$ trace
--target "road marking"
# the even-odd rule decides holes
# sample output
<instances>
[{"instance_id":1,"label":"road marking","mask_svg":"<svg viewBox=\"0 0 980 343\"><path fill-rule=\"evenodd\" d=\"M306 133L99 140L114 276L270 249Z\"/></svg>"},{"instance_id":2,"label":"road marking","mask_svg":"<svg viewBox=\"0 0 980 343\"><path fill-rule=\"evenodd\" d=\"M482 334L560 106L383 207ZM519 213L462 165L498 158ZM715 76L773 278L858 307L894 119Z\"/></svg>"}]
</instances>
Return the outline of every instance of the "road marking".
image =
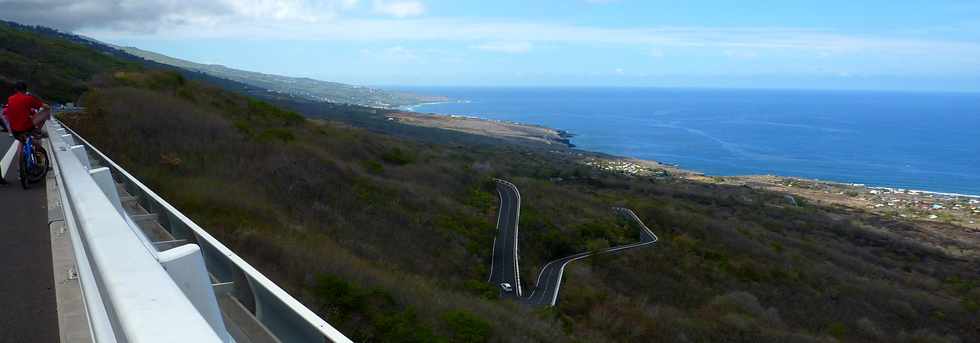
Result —
<instances>
[{"instance_id":1,"label":"road marking","mask_svg":"<svg viewBox=\"0 0 980 343\"><path fill-rule=\"evenodd\" d=\"M659 239L632 210L625 208L615 208L613 209L631 217L634 221L640 225L641 229L641 235L646 234L646 238L650 241L643 241L636 243L610 248L596 254L601 255L611 253L656 243ZM560 290L560 283L563 277L563 273L565 268L569 263L591 256L593 253L585 252L554 260L547 263L538 278L538 285L540 285L540 279L546 268L553 263L565 259L569 259L563 263L559 269L558 277L555 283L554 292L549 306L555 306ZM537 288L532 293L532 298L537 289ZM641 240L645 240L643 237Z\"/></svg>"},{"instance_id":2,"label":"road marking","mask_svg":"<svg viewBox=\"0 0 980 343\"><path fill-rule=\"evenodd\" d=\"M4 177L10 169L13 159L16 155L19 145L19 141L14 140L11 144L10 147L0 162L0 178Z\"/></svg>"},{"instance_id":3,"label":"road marking","mask_svg":"<svg viewBox=\"0 0 980 343\"><path fill-rule=\"evenodd\" d=\"M539 273L539 275L536 282L536 287L534 291L532 291L532 293L531 297L535 296L534 295L540 287L541 283L541 278L547 270L549 266L557 261L561 260L560 259L558 260L554 260L547 263L542 269Z\"/></svg>"},{"instance_id":4,"label":"road marking","mask_svg":"<svg viewBox=\"0 0 980 343\"><path fill-rule=\"evenodd\" d=\"M591 253L586 253L585 255L573 258L563 263L559 270L557 281L555 281L556 286L554 292L550 305L554 307L557 302L557 300L560 290L560 284L563 277L563 273L566 266L571 262L588 257L592 255Z\"/></svg>"},{"instance_id":5,"label":"road marking","mask_svg":"<svg viewBox=\"0 0 980 343\"><path fill-rule=\"evenodd\" d=\"M521 199L520 194L516 186L509 182L506 183L514 190L517 197L517 203L515 220L514 225L514 264L517 287L517 293L518 297L522 297L522 290L521 286L519 265L518 256L519 245L518 244L519 224L519 220L521 204Z\"/></svg>"}]
</instances>

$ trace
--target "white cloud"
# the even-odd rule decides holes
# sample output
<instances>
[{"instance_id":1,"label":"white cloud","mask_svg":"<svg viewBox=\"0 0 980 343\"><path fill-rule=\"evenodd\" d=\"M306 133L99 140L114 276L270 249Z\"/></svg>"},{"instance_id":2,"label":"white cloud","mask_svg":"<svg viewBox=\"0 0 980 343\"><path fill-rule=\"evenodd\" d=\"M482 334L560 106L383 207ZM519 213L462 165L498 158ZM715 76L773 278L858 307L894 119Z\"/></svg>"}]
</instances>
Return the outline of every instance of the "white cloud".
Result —
<instances>
[{"instance_id":1,"label":"white cloud","mask_svg":"<svg viewBox=\"0 0 980 343\"><path fill-rule=\"evenodd\" d=\"M760 56L756 51L747 50L743 49L736 49L734 50L724 50L723 53L726 56L734 58L743 59L754 59Z\"/></svg>"},{"instance_id":2,"label":"white cloud","mask_svg":"<svg viewBox=\"0 0 980 343\"><path fill-rule=\"evenodd\" d=\"M414 51L401 46L393 46L380 51L381 56L386 59L392 60L396 60L405 62L410 61L416 61L420 60L419 55Z\"/></svg>"},{"instance_id":3,"label":"white cloud","mask_svg":"<svg viewBox=\"0 0 980 343\"><path fill-rule=\"evenodd\" d=\"M461 19L362 19L326 18L315 23L292 21L272 21L237 17L237 21L215 17L214 23L203 21L194 25L172 23L153 35L110 27L80 31L81 33L106 39L121 38L189 39L202 38L238 38L374 42L381 41L402 42L419 41L462 42L500 49L504 43L478 43L483 42L525 42L530 46L544 42L551 43L621 45L652 45L661 49L684 48L707 48L719 51L755 50L757 55L766 50L776 50L786 53L798 51L814 55L825 53L836 55L851 53L859 54L920 55L950 54L949 56L967 56L980 57L980 43L964 41L951 41L845 34L823 30L771 27L766 28L742 27L715 28L711 27L669 27L609 28L541 22Z\"/></svg>"},{"instance_id":4,"label":"white cloud","mask_svg":"<svg viewBox=\"0 0 980 343\"><path fill-rule=\"evenodd\" d=\"M295 23L299 25L336 18L339 13L356 7L359 0L145 0L139 1L117 0L71 0L13 1L0 0L4 8L0 14L0 18L27 24L43 25L69 31L89 29L99 29L117 32L138 32L145 33L170 30L179 27L189 28L240 24L246 20L255 24L272 21Z\"/></svg>"},{"instance_id":5,"label":"white cloud","mask_svg":"<svg viewBox=\"0 0 980 343\"><path fill-rule=\"evenodd\" d=\"M404 18L422 15L426 9L423 3L419 1L409 0L396 0L392 1L380 0L375 0L373 6L374 11L383 14L399 18Z\"/></svg>"},{"instance_id":6,"label":"white cloud","mask_svg":"<svg viewBox=\"0 0 980 343\"><path fill-rule=\"evenodd\" d=\"M480 50L495 52L508 53L514 54L521 53L528 53L532 48L532 44L528 42L490 42L472 46L472 48Z\"/></svg>"},{"instance_id":7,"label":"white cloud","mask_svg":"<svg viewBox=\"0 0 980 343\"><path fill-rule=\"evenodd\" d=\"M542 21L458 18L407 18L427 13L425 5L417 0L219 0L149 0L141 1L119 0L46 0L37 2L0 0L5 5L0 17L25 23L48 25L104 39L195 39L199 38L382 42L405 45L419 41L458 43L475 49L511 53L527 52L538 44L585 44L591 46L635 45L656 46L658 50L650 51L651 57L660 57L660 50L697 49L725 53L734 58L751 58L772 55L773 50L784 56L791 53L833 57L875 54L902 61L911 56L934 60L961 58L966 65L980 66L980 42L964 40L923 39L899 34L875 36L843 33L827 30L778 27L644 27L616 28L566 24ZM352 19L345 15L359 8L399 19L381 18Z\"/></svg>"},{"instance_id":8,"label":"white cloud","mask_svg":"<svg viewBox=\"0 0 980 343\"><path fill-rule=\"evenodd\" d=\"M432 49L413 47L408 47L401 45L395 45L389 47L377 49L360 49L359 51L363 58L389 63L396 63L405 64L409 63L424 64L428 63L455 64L465 62L465 55L458 50Z\"/></svg>"}]
</instances>

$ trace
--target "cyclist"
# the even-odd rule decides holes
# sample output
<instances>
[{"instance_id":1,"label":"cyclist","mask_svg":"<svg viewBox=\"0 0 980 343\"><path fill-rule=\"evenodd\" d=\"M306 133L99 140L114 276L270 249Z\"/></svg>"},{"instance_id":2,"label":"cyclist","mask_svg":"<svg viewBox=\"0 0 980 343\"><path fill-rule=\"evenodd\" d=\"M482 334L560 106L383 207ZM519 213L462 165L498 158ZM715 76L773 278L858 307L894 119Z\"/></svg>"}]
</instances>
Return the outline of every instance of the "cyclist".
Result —
<instances>
[{"instance_id":1,"label":"cyclist","mask_svg":"<svg viewBox=\"0 0 980 343\"><path fill-rule=\"evenodd\" d=\"M23 82L17 82L15 86L15 94L9 97L7 103L7 107L4 112L8 123L10 132L20 141L24 142L27 134L33 133L36 128L42 127L44 123L51 115L51 108L37 97L29 93L27 84Z\"/></svg>"},{"instance_id":2,"label":"cyclist","mask_svg":"<svg viewBox=\"0 0 980 343\"><path fill-rule=\"evenodd\" d=\"M28 93L28 88L26 83L18 81L15 85L15 93L8 98L7 105L3 112L10 132L16 139L22 143L26 142L27 135L31 134L35 134L35 129L43 126L44 122L51 116L51 108L37 97ZM20 149L18 149L18 158L24 158L20 154ZM0 184L6 183L3 180Z\"/></svg>"}]
</instances>

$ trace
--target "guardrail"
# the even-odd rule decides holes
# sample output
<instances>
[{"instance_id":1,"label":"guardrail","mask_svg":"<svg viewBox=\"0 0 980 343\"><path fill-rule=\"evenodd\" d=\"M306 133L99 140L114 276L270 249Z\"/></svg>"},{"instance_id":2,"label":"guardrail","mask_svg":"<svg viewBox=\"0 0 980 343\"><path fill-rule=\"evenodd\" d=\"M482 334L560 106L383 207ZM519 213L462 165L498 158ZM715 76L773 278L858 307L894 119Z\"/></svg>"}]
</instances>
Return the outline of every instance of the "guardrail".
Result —
<instances>
[{"instance_id":1,"label":"guardrail","mask_svg":"<svg viewBox=\"0 0 980 343\"><path fill-rule=\"evenodd\" d=\"M147 250L141 239L114 206L93 177L84 158L80 158L80 148L60 139L51 139L51 159L63 202L62 206L76 253L79 257L77 264L92 336L97 342L216 342L225 341L202 315L153 254Z\"/></svg>"},{"instance_id":2,"label":"guardrail","mask_svg":"<svg viewBox=\"0 0 980 343\"><path fill-rule=\"evenodd\" d=\"M165 342L233 341L224 322L215 298L230 295L272 336L272 340L282 342L351 342L349 339L258 271L75 132L52 119L48 128L58 182L68 195L62 197L72 236L82 238L75 246L83 291L94 337L99 341L129 341L138 336L140 341ZM136 220L125 213L115 185L118 181L139 205L157 219L158 224L181 245L158 252L159 247L170 245L150 241L135 224ZM90 158L103 167L90 170ZM110 331L116 340L108 339Z\"/></svg>"}]
</instances>

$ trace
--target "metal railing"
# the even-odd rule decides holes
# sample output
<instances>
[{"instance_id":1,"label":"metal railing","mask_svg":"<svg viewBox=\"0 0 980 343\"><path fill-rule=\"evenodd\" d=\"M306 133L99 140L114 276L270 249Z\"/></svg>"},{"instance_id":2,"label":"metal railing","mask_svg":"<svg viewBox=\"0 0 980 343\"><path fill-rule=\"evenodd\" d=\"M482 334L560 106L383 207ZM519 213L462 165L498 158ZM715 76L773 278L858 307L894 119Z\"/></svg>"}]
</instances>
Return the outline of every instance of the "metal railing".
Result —
<instances>
[{"instance_id":1,"label":"metal railing","mask_svg":"<svg viewBox=\"0 0 980 343\"><path fill-rule=\"evenodd\" d=\"M345 336L258 271L75 132L52 119L48 126L58 182L68 195L62 195L67 210L78 224L78 234L72 233L73 237L81 237L81 254L77 257L84 295L94 333L106 330L102 322L107 320L111 331L117 337L133 334L142 338L160 334L150 341L171 342L232 341L226 329L215 327L216 323L222 323L222 315L214 316L216 296L232 296L272 337L275 342L351 342ZM168 245L150 241L134 224L137 220L123 211L122 201L134 201L156 219L158 224L177 242L184 244L162 251L156 251ZM104 319L99 310L97 295L101 296L101 303L156 301L153 305L135 306L146 312L135 312L106 305ZM95 231L94 224L97 219L101 231L103 221L113 221L104 228L119 231L118 236L125 236L125 240L109 239ZM200 284L199 269L208 277L205 289L185 286L188 282ZM118 182L132 197L123 200L115 190ZM166 292L166 302L148 294L148 290ZM200 339L188 339L181 334L201 334ZM201 260L202 268L195 267L195 255ZM209 328L212 337L204 338L204 330ZM118 324L135 321L137 326ZM94 164L105 167L87 170ZM116 265L124 265L126 269L116 270ZM92 337L103 338L106 334L97 334Z\"/></svg>"},{"instance_id":2,"label":"metal railing","mask_svg":"<svg viewBox=\"0 0 980 343\"><path fill-rule=\"evenodd\" d=\"M50 156L61 194L62 206L78 259L76 262L92 336L97 342L128 342L132 341L151 342L226 342L202 315L180 287L143 243L141 239L114 206L95 179L84 159L79 157L80 148L60 139L52 139Z\"/></svg>"}]
</instances>

